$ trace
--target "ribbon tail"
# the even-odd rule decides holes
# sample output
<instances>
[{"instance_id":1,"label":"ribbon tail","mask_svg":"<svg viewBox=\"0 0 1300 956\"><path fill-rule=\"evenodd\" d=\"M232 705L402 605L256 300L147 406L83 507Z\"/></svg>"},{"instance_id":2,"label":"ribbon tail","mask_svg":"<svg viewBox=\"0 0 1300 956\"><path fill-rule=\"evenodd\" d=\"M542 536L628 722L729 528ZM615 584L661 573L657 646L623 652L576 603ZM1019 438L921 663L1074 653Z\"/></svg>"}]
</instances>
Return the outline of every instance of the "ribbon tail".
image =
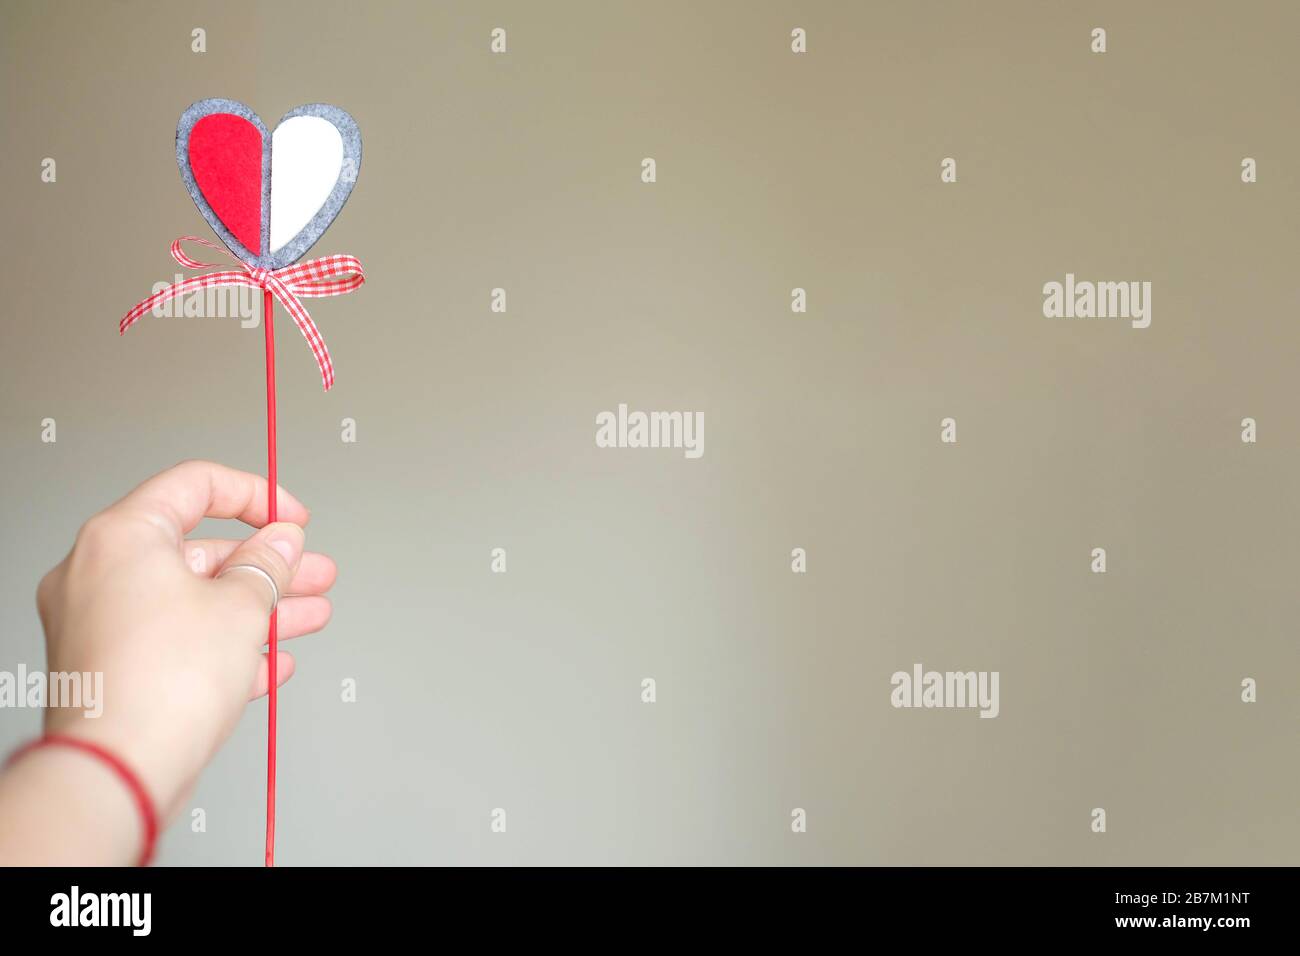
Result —
<instances>
[{"instance_id":1,"label":"ribbon tail","mask_svg":"<svg viewBox=\"0 0 1300 956\"><path fill-rule=\"evenodd\" d=\"M119 322L119 334L123 334L135 323L158 306L187 293L211 287L237 285L254 288L254 284L242 273L226 272L193 277L168 285L135 305Z\"/></svg>"}]
</instances>

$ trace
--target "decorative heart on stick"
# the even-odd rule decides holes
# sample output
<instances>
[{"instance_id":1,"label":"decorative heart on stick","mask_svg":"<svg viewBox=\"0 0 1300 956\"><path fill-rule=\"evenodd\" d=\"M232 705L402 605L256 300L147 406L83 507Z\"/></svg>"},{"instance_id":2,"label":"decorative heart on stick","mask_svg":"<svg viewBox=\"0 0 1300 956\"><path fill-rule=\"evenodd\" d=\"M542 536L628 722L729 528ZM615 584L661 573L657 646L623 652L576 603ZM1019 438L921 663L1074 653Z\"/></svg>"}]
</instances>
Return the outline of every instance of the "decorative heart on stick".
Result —
<instances>
[{"instance_id":1,"label":"decorative heart on stick","mask_svg":"<svg viewBox=\"0 0 1300 956\"><path fill-rule=\"evenodd\" d=\"M253 267L274 270L292 264L310 249L338 215L355 183L361 160L361 138L356 122L343 109L325 104L308 104L288 111L271 133L257 114L241 102L218 98L198 101L183 112L177 128L176 155L182 178L199 211L234 255Z\"/></svg>"},{"instance_id":2,"label":"decorative heart on stick","mask_svg":"<svg viewBox=\"0 0 1300 956\"><path fill-rule=\"evenodd\" d=\"M118 323L122 334L156 307L178 297L216 288L245 287L262 290L267 412L267 521L277 521L277 451L274 301L279 301L305 339L319 366L323 387L328 391L334 384L334 367L324 340L301 299L340 296L356 291L366 280L360 261L352 255L334 254L298 262L333 222L353 189L362 157L359 127L348 113L334 106L313 103L288 111L272 133L250 108L230 99L205 99L187 108L178 122L175 149L182 178L197 208L239 263L239 269L204 273L166 286L135 305ZM278 616L273 606L267 627L268 709L265 863L274 866L276 777ZM220 251L219 245L191 235L173 241L170 253L179 266L201 270L221 265L196 259L182 247L187 242Z\"/></svg>"}]
</instances>

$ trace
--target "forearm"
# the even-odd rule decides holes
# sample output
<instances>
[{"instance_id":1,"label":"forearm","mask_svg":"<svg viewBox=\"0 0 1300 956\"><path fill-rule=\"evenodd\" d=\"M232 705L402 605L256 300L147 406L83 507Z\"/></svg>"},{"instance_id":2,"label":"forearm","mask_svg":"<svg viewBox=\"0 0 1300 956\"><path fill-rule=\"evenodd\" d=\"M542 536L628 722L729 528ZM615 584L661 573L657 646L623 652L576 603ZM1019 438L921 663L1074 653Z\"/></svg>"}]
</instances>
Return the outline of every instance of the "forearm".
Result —
<instances>
[{"instance_id":1,"label":"forearm","mask_svg":"<svg viewBox=\"0 0 1300 956\"><path fill-rule=\"evenodd\" d=\"M129 790L111 768L89 754L63 747L42 747L22 755L0 774L0 866L129 866L138 860L144 839L142 819Z\"/></svg>"}]
</instances>

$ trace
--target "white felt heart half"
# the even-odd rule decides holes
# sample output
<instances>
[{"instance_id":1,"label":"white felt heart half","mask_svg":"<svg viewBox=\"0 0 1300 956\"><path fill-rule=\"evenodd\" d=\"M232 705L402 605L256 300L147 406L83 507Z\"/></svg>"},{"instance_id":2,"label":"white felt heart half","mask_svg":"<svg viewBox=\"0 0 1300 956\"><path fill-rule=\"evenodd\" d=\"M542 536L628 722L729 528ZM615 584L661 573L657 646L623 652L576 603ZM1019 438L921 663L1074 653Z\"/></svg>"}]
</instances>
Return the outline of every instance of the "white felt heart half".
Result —
<instances>
[{"instance_id":1,"label":"white felt heart half","mask_svg":"<svg viewBox=\"0 0 1300 956\"><path fill-rule=\"evenodd\" d=\"M301 232L326 203L343 171L344 147L342 136L333 123L319 116L299 115L284 120L272 133L269 252L276 253Z\"/></svg>"}]
</instances>

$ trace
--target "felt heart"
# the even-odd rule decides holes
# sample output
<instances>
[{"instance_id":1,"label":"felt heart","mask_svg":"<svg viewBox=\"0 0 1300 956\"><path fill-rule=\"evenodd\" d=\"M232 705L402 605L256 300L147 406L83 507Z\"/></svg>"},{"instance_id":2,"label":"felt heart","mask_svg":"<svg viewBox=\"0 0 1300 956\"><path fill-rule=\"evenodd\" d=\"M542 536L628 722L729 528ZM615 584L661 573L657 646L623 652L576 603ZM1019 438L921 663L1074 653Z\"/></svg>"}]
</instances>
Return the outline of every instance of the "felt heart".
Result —
<instances>
[{"instance_id":1,"label":"felt heart","mask_svg":"<svg viewBox=\"0 0 1300 956\"><path fill-rule=\"evenodd\" d=\"M272 135L254 111L234 100L208 99L193 104L182 114L177 131L177 160L184 183L200 212L235 256L253 267L279 269L296 261L318 240L341 210L354 185L361 158L361 140L356 123L344 110L325 104L304 105L285 114Z\"/></svg>"}]
</instances>

